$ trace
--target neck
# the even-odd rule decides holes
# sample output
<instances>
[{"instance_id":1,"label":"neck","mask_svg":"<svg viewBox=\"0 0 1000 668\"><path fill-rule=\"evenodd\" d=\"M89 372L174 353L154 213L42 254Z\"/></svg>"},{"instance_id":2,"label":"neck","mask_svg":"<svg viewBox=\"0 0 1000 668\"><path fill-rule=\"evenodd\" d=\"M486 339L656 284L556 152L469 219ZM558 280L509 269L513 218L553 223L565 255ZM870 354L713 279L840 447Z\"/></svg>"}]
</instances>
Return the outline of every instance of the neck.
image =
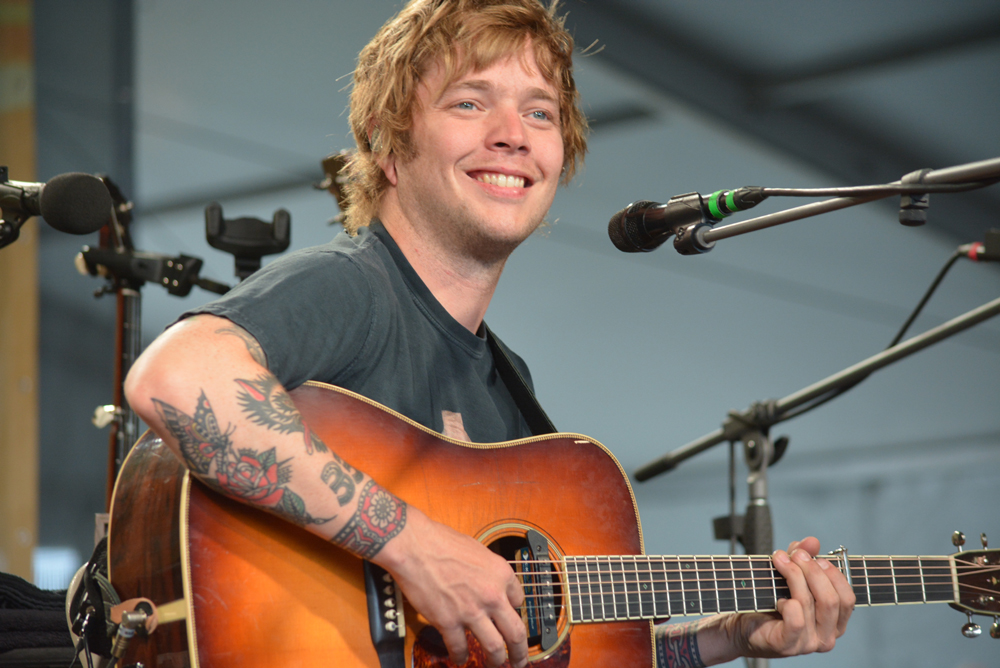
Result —
<instances>
[{"instance_id":1,"label":"neck","mask_svg":"<svg viewBox=\"0 0 1000 668\"><path fill-rule=\"evenodd\" d=\"M446 239L442 239L431 230L418 229L403 215L398 206L384 206L379 216L383 224L411 265L434 296L452 317L474 334L478 332L505 265L506 257L491 261L484 261L463 253Z\"/></svg>"},{"instance_id":2,"label":"neck","mask_svg":"<svg viewBox=\"0 0 1000 668\"><path fill-rule=\"evenodd\" d=\"M791 597L786 581L772 566L770 556L612 556L568 557L564 559L571 619L577 623L640 619L660 619L672 616L711 614L721 612L774 611L778 599ZM950 602L954 600L952 561L946 557L883 556L848 557L851 582L859 605ZM828 559L843 571L845 565L836 557L818 557Z\"/></svg>"}]
</instances>

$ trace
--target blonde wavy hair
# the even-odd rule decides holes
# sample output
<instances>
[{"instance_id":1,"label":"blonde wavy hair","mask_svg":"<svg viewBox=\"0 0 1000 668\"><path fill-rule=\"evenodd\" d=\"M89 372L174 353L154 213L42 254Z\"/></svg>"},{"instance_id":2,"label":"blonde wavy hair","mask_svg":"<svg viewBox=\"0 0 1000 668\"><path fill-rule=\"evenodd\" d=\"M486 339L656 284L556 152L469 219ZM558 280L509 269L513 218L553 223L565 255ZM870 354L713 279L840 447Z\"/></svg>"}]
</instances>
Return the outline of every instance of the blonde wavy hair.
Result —
<instances>
[{"instance_id":1,"label":"blonde wavy hair","mask_svg":"<svg viewBox=\"0 0 1000 668\"><path fill-rule=\"evenodd\" d=\"M376 215L389 182L378 163L391 154L404 161L414 157L410 136L419 80L431 65L440 61L445 68L445 86L468 73L483 70L503 59L519 53L530 43L541 75L559 91L560 120L564 151L562 183L569 183L586 151L587 120L579 108L579 96L572 74L573 39L565 29L563 18L556 15L557 0L545 7L540 0L411 0L396 17L387 22L361 52L353 79L349 119L357 146L345 168L347 205L344 226L352 234Z\"/></svg>"}]
</instances>

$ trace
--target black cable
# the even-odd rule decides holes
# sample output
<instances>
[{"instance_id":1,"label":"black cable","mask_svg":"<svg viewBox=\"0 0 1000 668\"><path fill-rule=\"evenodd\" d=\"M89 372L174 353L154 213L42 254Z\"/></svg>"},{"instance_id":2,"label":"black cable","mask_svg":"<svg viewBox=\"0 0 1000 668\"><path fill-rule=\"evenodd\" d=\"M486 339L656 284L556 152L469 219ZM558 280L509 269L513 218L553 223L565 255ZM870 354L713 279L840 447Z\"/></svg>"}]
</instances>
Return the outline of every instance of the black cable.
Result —
<instances>
[{"instance_id":1,"label":"black cable","mask_svg":"<svg viewBox=\"0 0 1000 668\"><path fill-rule=\"evenodd\" d=\"M886 349L892 348L900 342L908 329L919 315L947 273L958 259L966 254L960 250L956 250L948 259L933 281L916 307ZM796 417L822 405L846 392L868 378L870 374L866 375L854 380L849 383L833 389L792 411L779 416L782 421Z\"/></svg>"},{"instance_id":2,"label":"black cable","mask_svg":"<svg viewBox=\"0 0 1000 668\"><path fill-rule=\"evenodd\" d=\"M864 196L876 194L918 194L963 192L989 186L997 183L1000 179L993 179L983 181L948 184L884 184L860 186L821 188L774 188L766 187L760 188L765 196L811 197L824 196L850 197L855 196Z\"/></svg>"},{"instance_id":3,"label":"black cable","mask_svg":"<svg viewBox=\"0 0 1000 668\"><path fill-rule=\"evenodd\" d=\"M965 254L960 250L956 250L941 269L921 300L888 347L891 348L898 344L910 326L918 316L936 289L955 262Z\"/></svg>"}]
</instances>

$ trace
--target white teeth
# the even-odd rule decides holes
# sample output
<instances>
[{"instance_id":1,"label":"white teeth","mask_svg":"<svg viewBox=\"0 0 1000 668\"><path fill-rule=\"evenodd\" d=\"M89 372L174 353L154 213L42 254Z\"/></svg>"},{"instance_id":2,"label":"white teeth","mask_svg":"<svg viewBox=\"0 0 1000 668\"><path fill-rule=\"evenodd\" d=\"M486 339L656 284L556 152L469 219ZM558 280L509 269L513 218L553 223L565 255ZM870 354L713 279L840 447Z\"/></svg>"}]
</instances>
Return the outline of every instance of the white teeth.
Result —
<instances>
[{"instance_id":1,"label":"white teeth","mask_svg":"<svg viewBox=\"0 0 1000 668\"><path fill-rule=\"evenodd\" d=\"M478 175L477 180L482 182L501 187L508 188L523 188L525 185L525 178L516 176L491 173L486 173Z\"/></svg>"}]
</instances>

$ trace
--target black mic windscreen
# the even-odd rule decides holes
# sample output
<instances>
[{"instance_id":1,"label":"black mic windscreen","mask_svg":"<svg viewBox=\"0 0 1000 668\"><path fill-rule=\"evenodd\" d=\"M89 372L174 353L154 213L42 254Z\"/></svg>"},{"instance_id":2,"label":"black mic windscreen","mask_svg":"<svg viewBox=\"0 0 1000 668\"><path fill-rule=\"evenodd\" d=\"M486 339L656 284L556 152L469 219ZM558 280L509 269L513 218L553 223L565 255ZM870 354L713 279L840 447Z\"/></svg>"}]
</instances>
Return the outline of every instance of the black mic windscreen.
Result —
<instances>
[{"instance_id":1,"label":"black mic windscreen","mask_svg":"<svg viewBox=\"0 0 1000 668\"><path fill-rule=\"evenodd\" d=\"M109 221L113 204L110 194L102 180L90 174L73 172L56 176L47 182L41 192L39 205L41 214L47 223L59 231L81 235L97 231Z\"/></svg>"},{"instance_id":2,"label":"black mic windscreen","mask_svg":"<svg viewBox=\"0 0 1000 668\"><path fill-rule=\"evenodd\" d=\"M635 209L642 209L656 204L650 201L637 201L613 215L608 226L608 234L615 247L624 252L641 252L645 249L641 246L639 226L634 216L626 215Z\"/></svg>"}]
</instances>

